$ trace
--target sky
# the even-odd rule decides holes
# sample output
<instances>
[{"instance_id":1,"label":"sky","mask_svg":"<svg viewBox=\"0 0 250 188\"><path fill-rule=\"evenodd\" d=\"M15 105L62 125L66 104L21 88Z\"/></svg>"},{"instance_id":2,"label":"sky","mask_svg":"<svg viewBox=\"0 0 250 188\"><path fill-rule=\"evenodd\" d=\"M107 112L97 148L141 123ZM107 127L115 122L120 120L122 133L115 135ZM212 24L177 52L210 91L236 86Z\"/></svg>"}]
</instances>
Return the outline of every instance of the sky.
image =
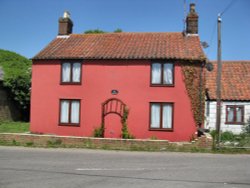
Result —
<instances>
[{"instance_id":1,"label":"sky","mask_svg":"<svg viewBox=\"0 0 250 188\"><path fill-rule=\"evenodd\" d=\"M222 29L221 33L222 39L222 60L250 60L250 0L0 0L0 49L10 50L29 58L33 57L58 35L58 20L63 14L65 10L69 11L74 24L73 29L73 33L82 33L87 30L92 29L100 29L108 32L112 32L118 28L122 29L125 32L182 32L184 27L184 19L185 15L189 10L189 3L196 3L196 11L199 16L199 32L200 40L208 43L209 47L204 50L209 60L217 60L217 15L223 12L222 17Z\"/></svg>"}]
</instances>

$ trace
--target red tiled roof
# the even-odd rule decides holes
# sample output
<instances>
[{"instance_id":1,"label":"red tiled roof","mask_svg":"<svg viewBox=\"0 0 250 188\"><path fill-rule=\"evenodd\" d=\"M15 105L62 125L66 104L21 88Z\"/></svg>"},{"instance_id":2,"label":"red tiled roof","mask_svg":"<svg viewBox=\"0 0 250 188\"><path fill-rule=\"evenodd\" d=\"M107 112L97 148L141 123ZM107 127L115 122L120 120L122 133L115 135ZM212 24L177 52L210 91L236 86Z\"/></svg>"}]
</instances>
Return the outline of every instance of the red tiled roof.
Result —
<instances>
[{"instance_id":1,"label":"red tiled roof","mask_svg":"<svg viewBox=\"0 0 250 188\"><path fill-rule=\"evenodd\" d=\"M181 33L108 33L104 34L72 34L67 38L58 37L52 41L49 45L36 55L33 59L176 59L203 60L205 56L201 46L200 41L198 36L185 36Z\"/></svg>"},{"instance_id":2,"label":"red tiled roof","mask_svg":"<svg viewBox=\"0 0 250 188\"><path fill-rule=\"evenodd\" d=\"M221 92L221 99L224 100L250 100L250 61L223 61L222 67ZM211 100L215 100L216 98L216 84L217 66L217 62L212 62L214 67L214 70L210 72L206 71L206 87L208 90L208 95Z\"/></svg>"}]
</instances>

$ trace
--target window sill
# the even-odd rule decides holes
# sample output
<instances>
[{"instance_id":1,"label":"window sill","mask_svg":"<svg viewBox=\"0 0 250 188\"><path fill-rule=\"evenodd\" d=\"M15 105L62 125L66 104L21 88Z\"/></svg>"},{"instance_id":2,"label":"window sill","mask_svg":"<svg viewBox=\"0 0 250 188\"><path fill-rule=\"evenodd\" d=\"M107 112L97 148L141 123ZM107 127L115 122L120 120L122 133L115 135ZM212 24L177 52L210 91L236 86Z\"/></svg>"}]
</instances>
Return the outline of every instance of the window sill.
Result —
<instances>
[{"instance_id":1,"label":"window sill","mask_svg":"<svg viewBox=\"0 0 250 188\"><path fill-rule=\"evenodd\" d=\"M244 122L225 122L225 124L230 125L244 125Z\"/></svg>"},{"instance_id":2,"label":"window sill","mask_svg":"<svg viewBox=\"0 0 250 188\"><path fill-rule=\"evenodd\" d=\"M172 84L152 84L151 82L150 87L173 87L176 85Z\"/></svg>"},{"instance_id":3,"label":"window sill","mask_svg":"<svg viewBox=\"0 0 250 188\"><path fill-rule=\"evenodd\" d=\"M149 131L160 131L171 132L175 131L171 128L149 128Z\"/></svg>"},{"instance_id":4,"label":"window sill","mask_svg":"<svg viewBox=\"0 0 250 188\"><path fill-rule=\"evenodd\" d=\"M62 126L71 127L80 127L80 124L66 123L59 123L58 126Z\"/></svg>"},{"instance_id":5,"label":"window sill","mask_svg":"<svg viewBox=\"0 0 250 188\"><path fill-rule=\"evenodd\" d=\"M81 85L81 82L60 82L60 85Z\"/></svg>"}]
</instances>

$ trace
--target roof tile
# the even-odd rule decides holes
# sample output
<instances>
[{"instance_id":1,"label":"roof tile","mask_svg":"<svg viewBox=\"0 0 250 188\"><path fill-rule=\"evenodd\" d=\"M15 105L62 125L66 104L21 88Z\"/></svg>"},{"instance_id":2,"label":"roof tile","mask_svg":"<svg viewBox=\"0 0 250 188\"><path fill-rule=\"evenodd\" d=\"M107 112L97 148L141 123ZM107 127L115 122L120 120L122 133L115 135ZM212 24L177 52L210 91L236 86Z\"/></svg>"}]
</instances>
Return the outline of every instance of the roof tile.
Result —
<instances>
[{"instance_id":1,"label":"roof tile","mask_svg":"<svg viewBox=\"0 0 250 188\"><path fill-rule=\"evenodd\" d=\"M177 59L202 60L206 57L200 44L200 42L198 35L189 36L185 36L181 33L107 33L103 34L72 34L65 38L55 38L52 42L32 59L39 59Z\"/></svg>"},{"instance_id":2,"label":"roof tile","mask_svg":"<svg viewBox=\"0 0 250 188\"><path fill-rule=\"evenodd\" d=\"M224 100L250 100L250 61L223 61L222 66L221 88L221 99ZM215 100L217 98L216 95L216 82L217 68L217 64L216 62L212 62L214 67L214 70L210 72L206 71L206 87L208 90L208 95L211 100Z\"/></svg>"}]
</instances>

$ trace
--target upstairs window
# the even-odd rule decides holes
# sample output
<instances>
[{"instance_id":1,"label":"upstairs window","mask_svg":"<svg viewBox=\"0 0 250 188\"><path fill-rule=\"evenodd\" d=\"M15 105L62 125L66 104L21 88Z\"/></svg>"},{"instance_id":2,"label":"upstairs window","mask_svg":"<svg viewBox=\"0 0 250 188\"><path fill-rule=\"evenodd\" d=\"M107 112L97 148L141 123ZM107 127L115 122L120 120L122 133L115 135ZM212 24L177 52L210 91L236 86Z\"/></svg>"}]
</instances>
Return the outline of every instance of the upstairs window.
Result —
<instances>
[{"instance_id":1,"label":"upstairs window","mask_svg":"<svg viewBox=\"0 0 250 188\"><path fill-rule=\"evenodd\" d=\"M244 106L240 106L234 105L236 106L226 106L226 124L243 124L244 122Z\"/></svg>"},{"instance_id":2,"label":"upstairs window","mask_svg":"<svg viewBox=\"0 0 250 188\"><path fill-rule=\"evenodd\" d=\"M64 84L80 84L81 82L81 63L75 62L77 63L73 63L65 62L66 63L62 63L61 83Z\"/></svg>"},{"instance_id":3,"label":"upstairs window","mask_svg":"<svg viewBox=\"0 0 250 188\"><path fill-rule=\"evenodd\" d=\"M174 84L174 67L173 63L152 63L151 68L151 85L154 86L159 86L157 85L164 86L173 86Z\"/></svg>"},{"instance_id":4,"label":"upstairs window","mask_svg":"<svg viewBox=\"0 0 250 188\"><path fill-rule=\"evenodd\" d=\"M60 125L79 126L80 122L80 100L73 99L75 100L67 99L61 99L60 102L60 121L59 123Z\"/></svg>"},{"instance_id":5,"label":"upstairs window","mask_svg":"<svg viewBox=\"0 0 250 188\"><path fill-rule=\"evenodd\" d=\"M150 130L173 130L173 103L150 103Z\"/></svg>"}]
</instances>

